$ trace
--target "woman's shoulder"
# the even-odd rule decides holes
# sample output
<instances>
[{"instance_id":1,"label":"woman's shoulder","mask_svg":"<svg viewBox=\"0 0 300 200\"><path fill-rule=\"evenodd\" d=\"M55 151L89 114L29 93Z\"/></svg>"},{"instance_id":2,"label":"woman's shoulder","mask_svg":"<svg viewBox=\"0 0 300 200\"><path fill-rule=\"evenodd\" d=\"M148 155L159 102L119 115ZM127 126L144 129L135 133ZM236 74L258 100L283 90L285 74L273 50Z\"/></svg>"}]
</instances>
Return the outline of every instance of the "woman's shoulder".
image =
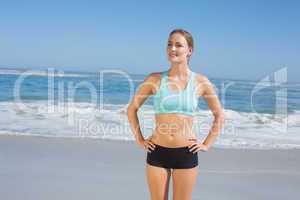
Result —
<instances>
[{"instance_id":1,"label":"woman's shoulder","mask_svg":"<svg viewBox=\"0 0 300 200\"><path fill-rule=\"evenodd\" d=\"M146 76L146 80L153 82L159 82L161 80L162 76L162 73L164 72L153 72L151 73Z\"/></svg>"},{"instance_id":2,"label":"woman's shoulder","mask_svg":"<svg viewBox=\"0 0 300 200\"><path fill-rule=\"evenodd\" d=\"M200 96L203 96L205 94L214 94L214 86L210 80L209 80L207 76L201 73L196 73L196 78L195 78L197 82L198 90Z\"/></svg>"},{"instance_id":3,"label":"woman's shoulder","mask_svg":"<svg viewBox=\"0 0 300 200\"><path fill-rule=\"evenodd\" d=\"M198 81L196 82L200 84L203 83L211 83L207 76L203 74L198 72L194 72L196 81Z\"/></svg>"}]
</instances>

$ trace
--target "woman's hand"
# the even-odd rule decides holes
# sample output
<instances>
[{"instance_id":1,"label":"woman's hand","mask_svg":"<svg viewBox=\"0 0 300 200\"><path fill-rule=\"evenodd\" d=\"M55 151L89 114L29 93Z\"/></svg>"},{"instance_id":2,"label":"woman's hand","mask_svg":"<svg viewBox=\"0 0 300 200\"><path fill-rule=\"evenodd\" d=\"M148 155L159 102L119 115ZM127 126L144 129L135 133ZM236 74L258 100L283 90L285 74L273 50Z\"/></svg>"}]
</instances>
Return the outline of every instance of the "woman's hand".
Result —
<instances>
[{"instance_id":1,"label":"woman's hand","mask_svg":"<svg viewBox=\"0 0 300 200\"><path fill-rule=\"evenodd\" d=\"M203 151L204 152L208 151L208 147L205 145L201 143L199 143L196 141L192 142L188 147L190 152L195 153L199 151Z\"/></svg>"},{"instance_id":2,"label":"woman's hand","mask_svg":"<svg viewBox=\"0 0 300 200\"><path fill-rule=\"evenodd\" d=\"M147 152L151 153L150 149L151 150L153 151L155 148L155 144L151 141L151 137L145 140L146 139L144 139L138 142L138 145L142 147L143 149L147 150Z\"/></svg>"}]
</instances>

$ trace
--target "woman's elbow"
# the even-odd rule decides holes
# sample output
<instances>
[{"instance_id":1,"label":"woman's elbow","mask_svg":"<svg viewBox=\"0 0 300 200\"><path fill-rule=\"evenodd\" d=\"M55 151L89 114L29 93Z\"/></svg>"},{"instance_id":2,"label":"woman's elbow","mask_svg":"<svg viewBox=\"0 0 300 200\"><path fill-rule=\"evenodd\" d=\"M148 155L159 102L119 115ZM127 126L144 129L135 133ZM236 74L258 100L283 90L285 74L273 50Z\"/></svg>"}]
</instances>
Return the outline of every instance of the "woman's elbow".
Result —
<instances>
[{"instance_id":1,"label":"woman's elbow","mask_svg":"<svg viewBox=\"0 0 300 200\"><path fill-rule=\"evenodd\" d=\"M129 116L133 113L137 112L138 109L134 106L132 105L134 104L129 104L127 108L127 115Z\"/></svg>"}]
</instances>

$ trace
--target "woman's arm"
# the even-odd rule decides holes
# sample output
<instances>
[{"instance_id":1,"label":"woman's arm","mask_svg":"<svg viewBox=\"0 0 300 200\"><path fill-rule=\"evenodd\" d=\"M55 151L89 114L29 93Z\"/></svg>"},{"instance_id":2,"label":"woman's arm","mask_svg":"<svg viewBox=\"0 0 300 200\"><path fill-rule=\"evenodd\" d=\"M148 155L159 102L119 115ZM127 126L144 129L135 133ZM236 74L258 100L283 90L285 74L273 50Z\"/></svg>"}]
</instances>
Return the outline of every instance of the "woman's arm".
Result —
<instances>
[{"instance_id":1,"label":"woman's arm","mask_svg":"<svg viewBox=\"0 0 300 200\"><path fill-rule=\"evenodd\" d=\"M208 135L204 141L203 144L209 149L211 145L212 145L219 133L224 123L224 113L221 105L219 101L218 97L215 92L212 84L206 77L205 80L203 83L203 96L214 116L214 120L211 128Z\"/></svg>"},{"instance_id":2,"label":"woman's arm","mask_svg":"<svg viewBox=\"0 0 300 200\"><path fill-rule=\"evenodd\" d=\"M153 94L156 88L156 84L160 77L159 73L153 73L151 74L145 78L144 82L140 85L138 90L134 96L133 96L132 100L129 104L127 110L127 114L130 125L136 140L137 144L141 145L144 141L144 138L141 132L141 131L137 114L138 109L140 108L148 97Z\"/></svg>"}]
</instances>

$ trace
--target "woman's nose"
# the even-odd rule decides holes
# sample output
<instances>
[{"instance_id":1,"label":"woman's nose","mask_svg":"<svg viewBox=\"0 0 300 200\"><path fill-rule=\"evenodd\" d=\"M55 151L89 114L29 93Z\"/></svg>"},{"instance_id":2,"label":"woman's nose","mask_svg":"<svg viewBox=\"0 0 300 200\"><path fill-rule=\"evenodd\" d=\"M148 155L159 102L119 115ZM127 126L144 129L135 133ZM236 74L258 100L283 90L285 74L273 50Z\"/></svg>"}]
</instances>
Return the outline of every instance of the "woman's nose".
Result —
<instances>
[{"instance_id":1,"label":"woman's nose","mask_svg":"<svg viewBox=\"0 0 300 200\"><path fill-rule=\"evenodd\" d=\"M171 50L174 51L176 50L176 47L174 46L172 46Z\"/></svg>"}]
</instances>

